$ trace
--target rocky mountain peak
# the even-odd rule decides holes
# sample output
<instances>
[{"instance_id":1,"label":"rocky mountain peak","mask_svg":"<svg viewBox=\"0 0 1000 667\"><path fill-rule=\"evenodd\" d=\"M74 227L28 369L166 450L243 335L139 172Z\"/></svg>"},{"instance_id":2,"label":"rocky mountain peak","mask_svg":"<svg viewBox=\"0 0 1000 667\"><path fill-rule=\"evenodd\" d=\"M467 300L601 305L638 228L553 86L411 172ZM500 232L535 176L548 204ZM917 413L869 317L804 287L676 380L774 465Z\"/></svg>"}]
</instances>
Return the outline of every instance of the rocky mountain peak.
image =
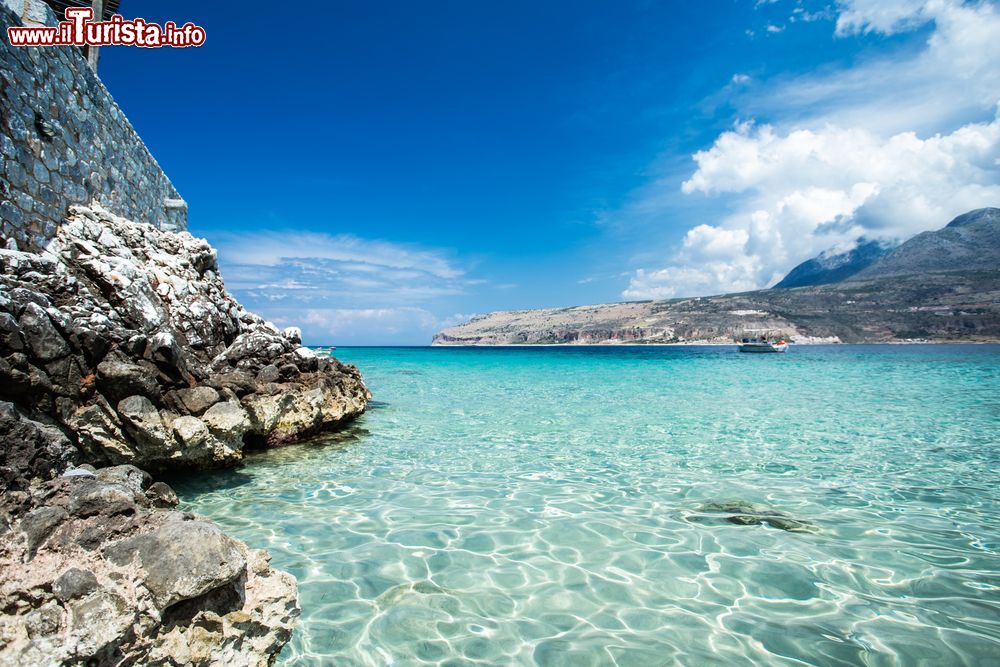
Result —
<instances>
[{"instance_id":1,"label":"rocky mountain peak","mask_svg":"<svg viewBox=\"0 0 1000 667\"><path fill-rule=\"evenodd\" d=\"M981 224L1000 224L1000 208L990 207L986 207L970 211L954 218L945 228L953 228Z\"/></svg>"}]
</instances>

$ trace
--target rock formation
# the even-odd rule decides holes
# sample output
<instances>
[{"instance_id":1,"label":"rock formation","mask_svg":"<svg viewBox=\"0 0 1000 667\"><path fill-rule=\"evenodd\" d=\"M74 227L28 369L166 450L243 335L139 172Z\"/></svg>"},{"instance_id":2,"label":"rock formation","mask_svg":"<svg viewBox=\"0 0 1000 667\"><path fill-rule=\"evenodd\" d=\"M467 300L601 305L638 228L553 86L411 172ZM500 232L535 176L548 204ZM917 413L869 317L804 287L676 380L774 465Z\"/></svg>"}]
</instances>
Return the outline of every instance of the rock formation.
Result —
<instances>
[{"instance_id":1,"label":"rock formation","mask_svg":"<svg viewBox=\"0 0 1000 667\"><path fill-rule=\"evenodd\" d=\"M825 252L794 267L783 279L773 286L776 289L809 286L834 283L848 279L874 263L893 250L895 244L885 241L860 238L854 248L845 252Z\"/></svg>"},{"instance_id":2,"label":"rock formation","mask_svg":"<svg viewBox=\"0 0 1000 667\"><path fill-rule=\"evenodd\" d=\"M45 252L39 254L10 249L0 250L0 398L17 403L29 417L59 426L71 437L81 459L96 465L134 464L152 470L221 466L240 460L244 446L264 446L288 441L334 426L363 412L369 395L357 370L330 358L320 358L303 346L297 329L280 330L245 310L225 291L212 247L184 232L165 232L113 216L100 208L74 207Z\"/></svg>"},{"instance_id":3,"label":"rock formation","mask_svg":"<svg viewBox=\"0 0 1000 667\"><path fill-rule=\"evenodd\" d=\"M0 568L5 573L0 582L0 665L82 664L207 665L266 665L289 639L298 613L294 577L270 568L266 551L248 549L208 521L173 510L178 500L169 487L134 466L125 465L95 470L76 470L79 474L38 484L29 491L7 492L0 502Z\"/></svg>"},{"instance_id":4,"label":"rock formation","mask_svg":"<svg viewBox=\"0 0 1000 667\"><path fill-rule=\"evenodd\" d=\"M269 568L267 553L249 549L204 519L179 512L173 490L136 466L155 472L230 465L239 461L245 448L276 445L336 426L363 413L370 396L357 369L303 348L298 329L280 330L245 310L225 291L213 249L202 239L124 220L96 206L74 206L44 251L30 252L0 238L0 480L0 665L42 664L259 665L272 663L290 636L298 611L294 577Z\"/></svg>"},{"instance_id":5,"label":"rock formation","mask_svg":"<svg viewBox=\"0 0 1000 667\"><path fill-rule=\"evenodd\" d=\"M1000 208L981 208L958 216L941 229L921 233L911 238L880 260L857 274L858 278L866 279L930 273L945 273L957 271L1000 271Z\"/></svg>"}]
</instances>

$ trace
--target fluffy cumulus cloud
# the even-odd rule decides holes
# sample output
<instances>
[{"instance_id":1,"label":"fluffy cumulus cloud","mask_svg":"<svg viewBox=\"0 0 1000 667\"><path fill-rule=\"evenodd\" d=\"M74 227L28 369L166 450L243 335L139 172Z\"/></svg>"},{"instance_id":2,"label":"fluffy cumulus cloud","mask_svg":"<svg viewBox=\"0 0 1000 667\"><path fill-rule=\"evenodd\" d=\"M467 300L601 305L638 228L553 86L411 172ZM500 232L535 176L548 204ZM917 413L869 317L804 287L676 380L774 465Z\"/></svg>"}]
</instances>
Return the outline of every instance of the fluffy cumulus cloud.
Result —
<instances>
[{"instance_id":1,"label":"fluffy cumulus cloud","mask_svg":"<svg viewBox=\"0 0 1000 667\"><path fill-rule=\"evenodd\" d=\"M697 170L680 186L687 197L726 197L731 213L724 218L689 229L668 267L636 270L623 294L627 298L660 298L752 289L772 284L796 264L829 248L848 249L858 237L903 239L921 231L941 227L954 216L972 208L1000 204L1000 17L993 3L963 3L956 0L853 0L841 3L835 31L840 35L902 32L934 22L925 49L905 59L868 62L850 70L780 84L762 95L789 103L788 118L768 124L743 122L718 137L712 146L693 155Z\"/></svg>"},{"instance_id":2,"label":"fluffy cumulus cloud","mask_svg":"<svg viewBox=\"0 0 1000 667\"><path fill-rule=\"evenodd\" d=\"M440 299L463 294L468 286L480 282L469 278L443 251L350 236L305 232L258 232L239 235L233 234L214 237L227 286L243 303L280 326L301 326L306 342L325 344L414 342L430 338L433 333L449 323L450 319L438 319L432 313Z\"/></svg>"}]
</instances>

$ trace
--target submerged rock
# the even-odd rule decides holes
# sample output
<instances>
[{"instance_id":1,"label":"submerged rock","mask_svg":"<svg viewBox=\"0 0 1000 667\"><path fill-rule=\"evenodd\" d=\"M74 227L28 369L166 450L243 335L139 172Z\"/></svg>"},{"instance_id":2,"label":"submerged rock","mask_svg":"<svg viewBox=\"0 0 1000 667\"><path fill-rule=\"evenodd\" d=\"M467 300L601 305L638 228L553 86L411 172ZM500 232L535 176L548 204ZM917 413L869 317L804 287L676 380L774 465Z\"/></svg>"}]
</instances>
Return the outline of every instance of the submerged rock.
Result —
<instances>
[{"instance_id":1,"label":"submerged rock","mask_svg":"<svg viewBox=\"0 0 1000 667\"><path fill-rule=\"evenodd\" d=\"M698 508L699 514L691 515L687 519L699 523L719 523L723 522L736 525L751 526L767 526L791 532L818 532L818 528L814 524L794 518L782 512L740 500L724 500L704 503ZM728 515L720 518L720 514Z\"/></svg>"}]
</instances>

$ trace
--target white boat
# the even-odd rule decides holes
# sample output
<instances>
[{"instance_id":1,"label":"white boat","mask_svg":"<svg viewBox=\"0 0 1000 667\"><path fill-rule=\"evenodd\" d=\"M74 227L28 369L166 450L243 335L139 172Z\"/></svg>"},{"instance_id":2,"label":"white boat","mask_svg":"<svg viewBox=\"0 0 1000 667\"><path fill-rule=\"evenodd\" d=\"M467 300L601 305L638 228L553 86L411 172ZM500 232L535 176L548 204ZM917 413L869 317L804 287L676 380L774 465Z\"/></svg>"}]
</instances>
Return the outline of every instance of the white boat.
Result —
<instances>
[{"instance_id":1,"label":"white boat","mask_svg":"<svg viewBox=\"0 0 1000 667\"><path fill-rule=\"evenodd\" d=\"M737 345L740 352L755 353L778 353L787 351L788 344L782 331L763 328L752 329L744 328L734 332L734 341Z\"/></svg>"},{"instance_id":2,"label":"white boat","mask_svg":"<svg viewBox=\"0 0 1000 667\"><path fill-rule=\"evenodd\" d=\"M744 338L738 343L738 348L740 352L755 353L778 353L787 351L788 347L788 343L784 340L780 340L772 342L766 340Z\"/></svg>"}]
</instances>

